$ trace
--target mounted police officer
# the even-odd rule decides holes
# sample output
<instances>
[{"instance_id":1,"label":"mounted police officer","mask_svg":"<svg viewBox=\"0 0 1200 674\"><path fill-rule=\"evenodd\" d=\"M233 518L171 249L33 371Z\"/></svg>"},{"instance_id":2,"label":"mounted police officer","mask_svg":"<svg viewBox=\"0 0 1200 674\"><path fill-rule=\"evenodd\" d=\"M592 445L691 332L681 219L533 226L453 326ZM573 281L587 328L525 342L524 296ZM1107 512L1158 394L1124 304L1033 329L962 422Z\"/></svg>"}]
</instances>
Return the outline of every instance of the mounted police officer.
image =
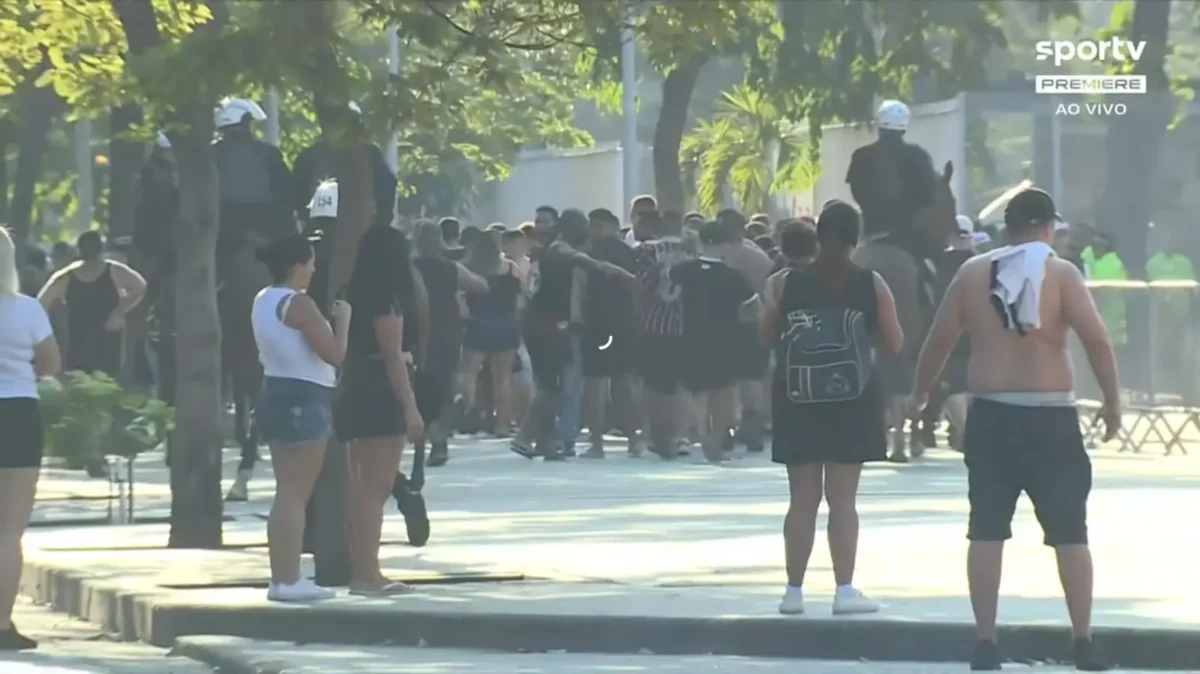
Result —
<instances>
[{"instance_id":1,"label":"mounted police officer","mask_svg":"<svg viewBox=\"0 0 1200 674\"><path fill-rule=\"evenodd\" d=\"M224 280L232 254L242 249L255 248L286 234L296 232L296 224L292 215L291 178L279 148L255 138L251 124L266 120L266 115L259 105L250 100L233 98L222 102L214 113L218 136L214 150L219 185L220 219L217 259L220 279Z\"/></svg>"},{"instance_id":2,"label":"mounted police officer","mask_svg":"<svg viewBox=\"0 0 1200 674\"><path fill-rule=\"evenodd\" d=\"M913 227L917 213L934 204L937 175L930 155L923 148L904 139L912 115L907 105L898 100L887 100L880 105L876 118L878 138L875 142L858 149L853 153L846 179L853 197L862 212L864 233L868 238L895 233L906 240ZM904 241L903 247L909 248L916 242Z\"/></svg>"}]
</instances>

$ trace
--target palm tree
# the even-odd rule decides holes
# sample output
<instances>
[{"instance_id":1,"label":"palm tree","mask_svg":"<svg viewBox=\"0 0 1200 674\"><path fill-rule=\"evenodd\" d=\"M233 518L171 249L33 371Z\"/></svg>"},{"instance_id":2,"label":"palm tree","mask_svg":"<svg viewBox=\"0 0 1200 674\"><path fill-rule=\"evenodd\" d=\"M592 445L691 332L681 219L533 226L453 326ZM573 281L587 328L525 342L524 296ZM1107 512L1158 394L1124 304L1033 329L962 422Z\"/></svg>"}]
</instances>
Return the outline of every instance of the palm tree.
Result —
<instances>
[{"instance_id":1,"label":"palm tree","mask_svg":"<svg viewBox=\"0 0 1200 674\"><path fill-rule=\"evenodd\" d=\"M798 192L809 188L815 181L818 169L811 160L805 127L784 117L774 103L760 91L743 84L723 94L712 119L704 120L684 139L681 150L688 183L694 185L697 207L710 213L722 207L727 188L739 206L746 210L771 212L772 196L782 192Z\"/></svg>"}]
</instances>

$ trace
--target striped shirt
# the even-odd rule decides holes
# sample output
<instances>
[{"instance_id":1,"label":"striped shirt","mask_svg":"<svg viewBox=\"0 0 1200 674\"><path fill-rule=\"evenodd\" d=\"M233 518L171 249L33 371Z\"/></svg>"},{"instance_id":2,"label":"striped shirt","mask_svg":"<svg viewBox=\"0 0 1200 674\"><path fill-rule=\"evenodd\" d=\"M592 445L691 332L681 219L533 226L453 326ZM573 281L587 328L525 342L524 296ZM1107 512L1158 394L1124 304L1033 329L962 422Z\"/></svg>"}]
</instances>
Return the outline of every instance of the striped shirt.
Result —
<instances>
[{"instance_id":1,"label":"striped shirt","mask_svg":"<svg viewBox=\"0 0 1200 674\"><path fill-rule=\"evenodd\" d=\"M681 298L681 288L671 280L669 272L673 266L691 258L686 252L682 239L678 237L665 237L661 239L641 243L638 247L637 275L639 283L639 322L643 334L655 336L683 336L683 310Z\"/></svg>"}]
</instances>

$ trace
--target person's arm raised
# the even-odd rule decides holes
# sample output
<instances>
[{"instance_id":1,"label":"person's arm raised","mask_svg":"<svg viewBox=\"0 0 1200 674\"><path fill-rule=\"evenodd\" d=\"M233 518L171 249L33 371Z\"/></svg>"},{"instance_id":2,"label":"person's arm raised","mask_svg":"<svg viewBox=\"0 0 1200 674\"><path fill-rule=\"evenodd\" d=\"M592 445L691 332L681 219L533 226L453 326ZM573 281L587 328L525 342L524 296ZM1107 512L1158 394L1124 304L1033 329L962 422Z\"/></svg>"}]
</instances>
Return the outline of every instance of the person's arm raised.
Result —
<instances>
[{"instance_id":1,"label":"person's arm raised","mask_svg":"<svg viewBox=\"0 0 1200 674\"><path fill-rule=\"evenodd\" d=\"M473 272L460 263L455 261L457 273L457 289L469 294L486 294L489 290L489 284L486 278Z\"/></svg>"},{"instance_id":2,"label":"person's arm raised","mask_svg":"<svg viewBox=\"0 0 1200 674\"><path fill-rule=\"evenodd\" d=\"M301 332L310 347L325 362L336 367L341 365L345 358L351 310L349 303L338 301L333 304L333 327L327 322L314 301L306 295L297 293L291 296L284 314L284 324Z\"/></svg>"},{"instance_id":3,"label":"person's arm raised","mask_svg":"<svg viewBox=\"0 0 1200 674\"><path fill-rule=\"evenodd\" d=\"M635 276L619 266L608 262L597 260L561 241L555 241L548 248L548 252L561 256L569 260L574 264L588 270L610 275L625 281L632 281L637 280Z\"/></svg>"}]
</instances>

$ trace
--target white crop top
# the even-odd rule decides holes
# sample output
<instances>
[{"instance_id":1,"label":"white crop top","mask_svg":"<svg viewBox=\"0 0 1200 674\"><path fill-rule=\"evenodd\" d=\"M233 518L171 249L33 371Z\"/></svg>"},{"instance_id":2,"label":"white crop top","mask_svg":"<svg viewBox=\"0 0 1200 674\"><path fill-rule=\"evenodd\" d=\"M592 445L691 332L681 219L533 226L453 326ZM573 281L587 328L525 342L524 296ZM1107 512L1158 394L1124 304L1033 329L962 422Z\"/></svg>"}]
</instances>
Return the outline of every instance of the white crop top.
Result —
<instances>
[{"instance_id":1,"label":"white crop top","mask_svg":"<svg viewBox=\"0 0 1200 674\"><path fill-rule=\"evenodd\" d=\"M270 377L302 380L333 388L336 383L336 368L323 360L314 350L300 331L285 324L282 317L287 311L281 311L286 300L288 305L296 291L287 287L271 286L259 292L254 301L252 312L252 326L265 376Z\"/></svg>"}]
</instances>

